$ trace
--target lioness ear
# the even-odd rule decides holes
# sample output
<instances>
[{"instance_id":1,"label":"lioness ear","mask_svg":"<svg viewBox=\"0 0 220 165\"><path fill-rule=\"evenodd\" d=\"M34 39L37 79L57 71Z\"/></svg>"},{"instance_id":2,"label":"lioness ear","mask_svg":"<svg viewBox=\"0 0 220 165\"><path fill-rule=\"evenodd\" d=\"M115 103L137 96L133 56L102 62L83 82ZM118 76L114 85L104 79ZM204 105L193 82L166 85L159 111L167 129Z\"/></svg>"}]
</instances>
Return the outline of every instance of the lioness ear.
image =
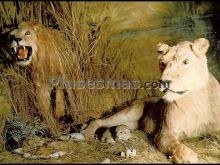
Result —
<instances>
[{"instance_id":1,"label":"lioness ear","mask_svg":"<svg viewBox=\"0 0 220 165\"><path fill-rule=\"evenodd\" d=\"M200 38L196 40L195 40L192 46L192 48L196 55L200 57L201 56L205 55L208 50L208 49L210 45L208 40L204 38Z\"/></svg>"},{"instance_id":2,"label":"lioness ear","mask_svg":"<svg viewBox=\"0 0 220 165\"><path fill-rule=\"evenodd\" d=\"M168 45L164 43L159 43L157 46L157 52L164 55L165 54L167 53L169 49L169 45Z\"/></svg>"}]
</instances>

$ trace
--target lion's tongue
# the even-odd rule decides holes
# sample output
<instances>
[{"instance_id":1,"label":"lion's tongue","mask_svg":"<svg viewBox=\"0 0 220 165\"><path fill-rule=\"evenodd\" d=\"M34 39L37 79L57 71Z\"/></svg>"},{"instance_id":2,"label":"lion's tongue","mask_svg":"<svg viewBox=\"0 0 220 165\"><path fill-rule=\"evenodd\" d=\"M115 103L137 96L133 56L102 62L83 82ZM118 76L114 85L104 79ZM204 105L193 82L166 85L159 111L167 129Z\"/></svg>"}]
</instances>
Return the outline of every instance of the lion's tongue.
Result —
<instances>
[{"instance_id":1,"label":"lion's tongue","mask_svg":"<svg viewBox=\"0 0 220 165\"><path fill-rule=\"evenodd\" d=\"M19 46L18 51L18 57L19 59L23 59L27 58L28 50L25 46Z\"/></svg>"}]
</instances>

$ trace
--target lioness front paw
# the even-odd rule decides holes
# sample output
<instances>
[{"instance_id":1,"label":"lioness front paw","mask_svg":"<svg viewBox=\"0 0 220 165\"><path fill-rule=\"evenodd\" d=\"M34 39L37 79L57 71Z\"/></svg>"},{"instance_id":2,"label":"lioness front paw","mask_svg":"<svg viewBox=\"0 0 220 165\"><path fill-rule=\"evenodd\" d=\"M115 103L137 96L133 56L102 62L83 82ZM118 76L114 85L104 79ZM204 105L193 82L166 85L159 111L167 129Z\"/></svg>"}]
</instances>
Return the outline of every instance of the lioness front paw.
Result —
<instances>
[{"instance_id":1,"label":"lioness front paw","mask_svg":"<svg viewBox=\"0 0 220 165\"><path fill-rule=\"evenodd\" d=\"M97 121L92 121L86 129L81 131L81 132L87 140L93 140L94 138L95 132L98 128L98 126Z\"/></svg>"},{"instance_id":2,"label":"lioness front paw","mask_svg":"<svg viewBox=\"0 0 220 165\"><path fill-rule=\"evenodd\" d=\"M115 140L113 139L111 131L108 129L103 133L101 140L101 142L110 144L115 143Z\"/></svg>"},{"instance_id":3,"label":"lioness front paw","mask_svg":"<svg viewBox=\"0 0 220 165\"><path fill-rule=\"evenodd\" d=\"M178 146L175 150L172 157L174 162L177 163L197 163L198 161L198 157L196 153L189 148L182 144L180 145L178 145Z\"/></svg>"},{"instance_id":4,"label":"lioness front paw","mask_svg":"<svg viewBox=\"0 0 220 165\"><path fill-rule=\"evenodd\" d=\"M93 140L94 138L94 133L88 130L85 130L81 132L87 141L88 140Z\"/></svg>"}]
</instances>

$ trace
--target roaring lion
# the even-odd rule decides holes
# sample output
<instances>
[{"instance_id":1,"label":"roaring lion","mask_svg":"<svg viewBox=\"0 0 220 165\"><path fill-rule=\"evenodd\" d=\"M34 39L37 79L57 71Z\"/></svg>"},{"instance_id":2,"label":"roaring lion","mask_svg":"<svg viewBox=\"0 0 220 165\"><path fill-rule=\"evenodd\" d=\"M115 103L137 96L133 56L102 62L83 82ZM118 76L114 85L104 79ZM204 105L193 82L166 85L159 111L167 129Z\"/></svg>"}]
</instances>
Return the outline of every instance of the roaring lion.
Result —
<instances>
[{"instance_id":1,"label":"roaring lion","mask_svg":"<svg viewBox=\"0 0 220 165\"><path fill-rule=\"evenodd\" d=\"M82 133L88 139L93 138L96 130L101 127L111 127L121 125L125 125L131 129L135 129L143 125L144 132L145 131L154 138L153 142L155 143L159 150L172 157L175 163L193 163L198 162L197 154L179 141L188 137L193 137L220 130L220 86L218 82L208 70L206 54L209 47L209 41L203 37L192 42L187 41L181 42L176 45L171 47L164 43L158 44L159 62L161 73L160 82L169 81L169 87L161 86L160 90L164 92L162 99L158 100L151 104L148 99L146 100L138 100L134 102L128 107L105 119L99 119L92 121Z\"/></svg>"},{"instance_id":2,"label":"roaring lion","mask_svg":"<svg viewBox=\"0 0 220 165\"><path fill-rule=\"evenodd\" d=\"M6 52L7 56L4 57L13 64L20 67L19 70L29 70L29 75L28 75L33 82L35 90L36 97L36 101L39 107L41 115L47 122L49 126L54 126L53 119L54 117L58 120L66 115L66 117L72 120L70 112L66 111L66 106L67 102L65 101L67 96L73 97L71 92L67 91L65 93L64 89L57 85L53 86L51 79L56 78L64 78L69 74L68 70L71 66L68 65L68 62L74 62L69 49L68 44L65 40L63 35L58 30L46 27L39 23L35 22L23 22L18 25L18 28L11 31L8 38L7 48L1 48ZM55 127L52 131L57 132Z\"/></svg>"}]
</instances>

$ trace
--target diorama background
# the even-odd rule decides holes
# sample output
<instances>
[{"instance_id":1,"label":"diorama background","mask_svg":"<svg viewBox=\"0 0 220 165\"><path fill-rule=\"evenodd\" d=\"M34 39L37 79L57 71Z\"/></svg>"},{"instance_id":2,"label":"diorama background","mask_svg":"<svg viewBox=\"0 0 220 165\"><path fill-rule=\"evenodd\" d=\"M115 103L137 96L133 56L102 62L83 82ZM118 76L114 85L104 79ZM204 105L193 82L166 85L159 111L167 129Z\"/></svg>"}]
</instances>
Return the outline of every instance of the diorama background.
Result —
<instances>
[{"instance_id":1,"label":"diorama background","mask_svg":"<svg viewBox=\"0 0 220 165\"><path fill-rule=\"evenodd\" d=\"M220 56L219 51L220 45L220 36L219 25L220 17L218 13L219 9L219 2L158 2L69 2L62 1L52 2L46 2L42 1L36 2L30 2L22 1L18 2L8 1L0 3L0 29L2 33L12 29L22 21L37 21L48 27L57 29L65 35L67 40L72 43L73 54L79 57L77 63L82 72L75 76L87 80L103 79L130 80L138 80L142 82L158 80L160 73L157 59L156 46L161 41L172 45L184 40L193 41L198 38L203 37L207 38L210 42L211 46L207 55L209 69L220 82ZM161 96L157 91L140 89L138 90L116 90L90 90L76 91L76 108L74 111L74 121L73 125L81 124L86 122L91 119L102 117L104 113L111 113L113 108L132 101L132 100L155 95ZM128 144L140 149L138 150L146 156L132 160L122 160L115 155L109 154L120 149L116 148L125 147L122 143L112 147L99 146L99 143L85 144L77 144L70 142L66 143L60 142L53 145L47 150L38 151L43 153L51 151L54 146L71 150L70 146L74 147L73 153L60 162L96 162L104 156L109 155L114 161L125 162L167 162L166 158L150 145L146 144L145 136L141 135L142 139L139 143ZM218 151L220 142L218 136L188 141L189 144L201 151L206 161L215 162L220 160L220 154ZM4 123L11 118L11 103L7 81L2 73L1 80L0 115L1 123L0 129L3 135ZM34 124L33 117L31 116L32 104L27 104L26 95L29 94L23 91L26 87L17 86L20 100L16 102L18 116L24 120ZM5 162L10 162L23 161L23 158L15 159L11 159L11 155L4 151L4 139L1 140L3 156L0 161ZM81 43L81 47L74 46L77 39ZM148 150L144 151L143 144ZM84 151L85 147L88 151Z\"/></svg>"}]
</instances>

